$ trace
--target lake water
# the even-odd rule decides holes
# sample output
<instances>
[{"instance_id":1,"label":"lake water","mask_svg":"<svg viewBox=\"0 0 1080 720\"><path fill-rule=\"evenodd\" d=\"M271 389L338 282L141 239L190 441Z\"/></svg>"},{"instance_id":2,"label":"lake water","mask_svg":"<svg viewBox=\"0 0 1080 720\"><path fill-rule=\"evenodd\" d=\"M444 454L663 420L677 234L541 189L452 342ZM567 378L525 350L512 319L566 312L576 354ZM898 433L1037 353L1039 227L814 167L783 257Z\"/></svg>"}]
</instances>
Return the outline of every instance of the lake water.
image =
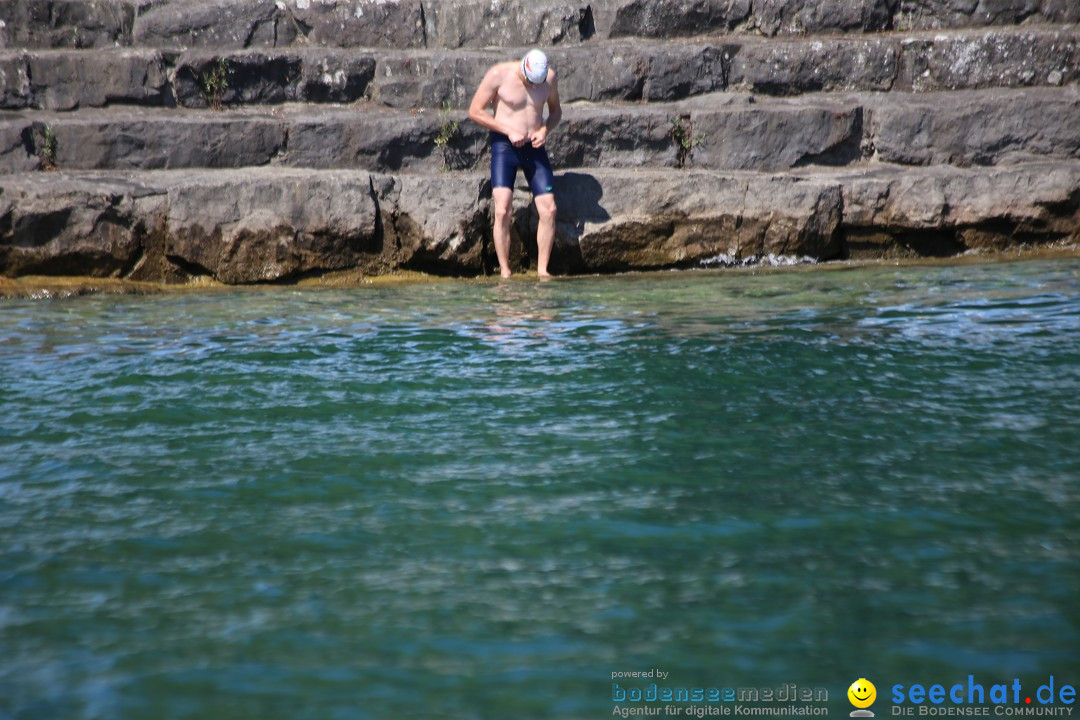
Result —
<instances>
[{"instance_id":1,"label":"lake water","mask_svg":"<svg viewBox=\"0 0 1080 720\"><path fill-rule=\"evenodd\" d=\"M861 676L877 683L880 719L892 684L1023 681L1026 693L1050 677L1080 685L1080 259L992 264L652 274L539 282L464 281L350 289L245 289L145 297L109 296L0 303L0 718L374 718L606 718L612 715L612 673L661 668L673 686L827 687L831 717L848 717L847 686Z\"/></svg>"}]
</instances>

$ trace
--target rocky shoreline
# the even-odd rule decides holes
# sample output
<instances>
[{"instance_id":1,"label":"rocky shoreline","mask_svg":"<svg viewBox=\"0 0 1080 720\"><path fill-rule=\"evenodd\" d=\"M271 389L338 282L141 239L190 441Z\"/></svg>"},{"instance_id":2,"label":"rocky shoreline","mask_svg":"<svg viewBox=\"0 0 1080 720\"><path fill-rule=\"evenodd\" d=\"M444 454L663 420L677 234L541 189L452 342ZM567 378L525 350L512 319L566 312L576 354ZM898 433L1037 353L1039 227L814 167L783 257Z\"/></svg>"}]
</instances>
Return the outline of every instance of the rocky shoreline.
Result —
<instances>
[{"instance_id":1,"label":"rocky shoreline","mask_svg":"<svg viewBox=\"0 0 1080 720\"><path fill-rule=\"evenodd\" d=\"M292 282L332 275L366 278L414 272L453 277L483 277L494 268L485 133L465 120L463 109L484 68L532 43L546 45L561 78L565 120L550 139L559 208L553 271L566 275L751 264L768 256L819 261L944 257L1080 245L1080 8L1045 0L1036 9L945 0L605 1L590 4L387 0L197 0L15 0L0 11L0 276L78 276L129 282L246 284ZM516 191L512 254L517 272L535 263L535 214L523 185Z\"/></svg>"},{"instance_id":2,"label":"rocky shoreline","mask_svg":"<svg viewBox=\"0 0 1080 720\"><path fill-rule=\"evenodd\" d=\"M507 283L563 282L600 277L648 275L654 273L688 273L716 276L743 274L844 271L868 268L940 267L957 265L1038 261L1054 261L1080 258L1080 244L1053 243L1048 245L1017 245L1004 250L976 251L945 257L884 258L837 260L820 263L806 258L765 258L676 270L640 270L623 273L599 273L540 279L533 270L524 272L503 280L497 274L467 278L451 277L412 271L397 271L382 275L368 275L352 270L325 273L273 283L234 285L222 283L205 276L192 278L183 283L140 281L118 278L96 278L81 276L40 276L0 277L0 300L61 300L92 295L136 295L140 296L257 290L325 290L370 288L446 282Z\"/></svg>"}]
</instances>

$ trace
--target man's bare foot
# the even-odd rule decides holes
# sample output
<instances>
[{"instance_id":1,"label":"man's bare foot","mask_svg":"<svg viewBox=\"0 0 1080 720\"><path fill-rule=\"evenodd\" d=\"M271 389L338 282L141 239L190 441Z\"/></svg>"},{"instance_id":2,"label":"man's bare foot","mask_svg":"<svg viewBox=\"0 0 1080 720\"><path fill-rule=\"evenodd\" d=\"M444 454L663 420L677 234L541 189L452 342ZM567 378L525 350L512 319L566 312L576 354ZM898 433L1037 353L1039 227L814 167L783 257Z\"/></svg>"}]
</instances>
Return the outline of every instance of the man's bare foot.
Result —
<instances>
[{"instance_id":1,"label":"man's bare foot","mask_svg":"<svg viewBox=\"0 0 1080 720\"><path fill-rule=\"evenodd\" d=\"M537 275L541 279L549 279L553 277L549 272L545 271L538 271Z\"/></svg>"},{"instance_id":2,"label":"man's bare foot","mask_svg":"<svg viewBox=\"0 0 1080 720\"><path fill-rule=\"evenodd\" d=\"M504 279L510 278L512 274L510 270L502 270L501 273L501 278Z\"/></svg>"}]
</instances>

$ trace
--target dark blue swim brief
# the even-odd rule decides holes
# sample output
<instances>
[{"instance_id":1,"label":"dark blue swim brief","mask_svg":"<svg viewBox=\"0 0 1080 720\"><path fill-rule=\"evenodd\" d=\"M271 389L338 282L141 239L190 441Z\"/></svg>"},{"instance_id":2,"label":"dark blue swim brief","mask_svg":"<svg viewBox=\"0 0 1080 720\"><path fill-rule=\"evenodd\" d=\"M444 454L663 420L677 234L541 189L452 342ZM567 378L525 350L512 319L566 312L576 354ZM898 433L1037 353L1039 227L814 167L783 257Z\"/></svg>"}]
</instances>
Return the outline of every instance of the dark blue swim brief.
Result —
<instances>
[{"instance_id":1,"label":"dark blue swim brief","mask_svg":"<svg viewBox=\"0 0 1080 720\"><path fill-rule=\"evenodd\" d=\"M528 143L520 147L513 146L506 135L491 131L491 175L493 187L513 188L518 167L522 169L534 196L553 193L553 174L545 147L535 148Z\"/></svg>"}]
</instances>

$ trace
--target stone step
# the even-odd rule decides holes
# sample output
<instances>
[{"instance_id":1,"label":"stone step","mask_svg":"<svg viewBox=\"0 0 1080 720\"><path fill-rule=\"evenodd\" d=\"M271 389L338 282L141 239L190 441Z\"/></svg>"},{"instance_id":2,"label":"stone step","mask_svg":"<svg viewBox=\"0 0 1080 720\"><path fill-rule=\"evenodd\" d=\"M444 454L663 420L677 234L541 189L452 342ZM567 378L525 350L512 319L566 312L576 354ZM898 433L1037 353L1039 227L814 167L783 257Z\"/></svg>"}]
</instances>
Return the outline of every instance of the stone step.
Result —
<instances>
[{"instance_id":1,"label":"stone step","mask_svg":"<svg viewBox=\"0 0 1080 720\"><path fill-rule=\"evenodd\" d=\"M1080 87L1074 85L1066 88L993 89L989 90L907 94L887 93L862 98L865 111L864 148L871 144L875 159L889 163L923 165L944 164L967 165L995 165L1027 160L1034 156L1068 158L1080 158Z\"/></svg>"},{"instance_id":2,"label":"stone step","mask_svg":"<svg viewBox=\"0 0 1080 720\"><path fill-rule=\"evenodd\" d=\"M730 88L771 95L793 95L823 91L930 91L1000 87L1064 86L1080 83L1080 27L1062 26L1051 28L1011 28L823 38L649 41L605 41L551 50L550 57L560 77L560 92L564 101L670 101ZM62 110L118 104L201 108L218 101L225 106L303 102L353 102L363 98L397 108L465 108L485 71L493 62L521 56L525 49L436 51L346 50L312 47L224 52L141 49L0 51L0 109L28 108ZM218 92L211 89L216 76L220 80Z\"/></svg>"},{"instance_id":3,"label":"stone step","mask_svg":"<svg viewBox=\"0 0 1080 720\"><path fill-rule=\"evenodd\" d=\"M1080 158L1080 87L1000 89L939 93L899 93L819 94L794 98L764 98L744 93L715 93L673 103L567 103L563 123L551 135L548 148L554 167L692 167L709 169L777 171L807 165L846 165L871 159L896 164L991 165L1029 160L1033 157ZM487 132L467 119L463 111L405 111L364 103L347 106L294 104L221 111L155 108L112 107L65 113L45 111L0 112L0 172L17 172L54 167L71 170L97 169L237 168L270 164L295 167L361 169L376 172L428 172L487 168Z\"/></svg>"},{"instance_id":4,"label":"stone step","mask_svg":"<svg viewBox=\"0 0 1080 720\"><path fill-rule=\"evenodd\" d=\"M1080 243L1080 164L1077 160L1039 161L992 167L975 166L964 168L942 165L915 168L883 164L865 168L800 168L791 175L839 183L843 202L841 229L844 258L948 256L972 252L999 252L1023 246L1051 244L1076 248Z\"/></svg>"},{"instance_id":5,"label":"stone step","mask_svg":"<svg viewBox=\"0 0 1080 720\"><path fill-rule=\"evenodd\" d=\"M272 109L243 109L224 111L140 108L87 109L72 113L38 112L0 113L0 170L15 172L44 168L91 169L235 168L273 164L298 167L363 169L378 172L434 172L486 167L488 159L487 131L469 120L463 111L411 112L367 104L346 106L283 105ZM784 169L816 157L838 154L845 161L858 158L861 135L861 109L856 103L775 101L758 102L750 95L721 93L676 103L624 104L566 104L563 125L552 134L549 151L555 167L640 166L675 167L681 165L733 169Z\"/></svg>"},{"instance_id":6,"label":"stone step","mask_svg":"<svg viewBox=\"0 0 1080 720\"><path fill-rule=\"evenodd\" d=\"M375 174L359 171L250 167L242 170L183 170L0 174L0 275L67 274L166 281L208 276L225 283L266 282L340 270L377 274L407 267L450 274L480 274L494 267L490 236L490 186L484 173ZM557 174L555 190L559 210L552 268L567 273L735 264L769 255L813 259L953 254L982 249L1000 250L1023 243L1080 243L1080 161L1064 160L989 167L902 167L879 164L869 168L806 168L786 173L661 169L581 169ZM517 190L513 258L520 270L534 253L535 213L527 206L528 192Z\"/></svg>"},{"instance_id":7,"label":"stone step","mask_svg":"<svg viewBox=\"0 0 1080 720\"><path fill-rule=\"evenodd\" d=\"M934 0L617 0L592 0L586 3L561 0L399 0L106 0L6 0L0 7L0 48L99 48L112 46L187 49L283 48L296 46L414 48L448 48L537 45L552 47L620 37L681 38L706 33L719 35L801 36L826 33L861 33L1080 22L1080 5L1072 0Z\"/></svg>"},{"instance_id":8,"label":"stone step","mask_svg":"<svg viewBox=\"0 0 1080 720\"><path fill-rule=\"evenodd\" d=\"M289 0L7 0L0 8L0 48L99 48L112 46L184 49L197 48L224 49L304 47L460 48L505 45L578 43L594 35L591 6L562 0L539 0L492 3L486 0Z\"/></svg>"},{"instance_id":9,"label":"stone step","mask_svg":"<svg viewBox=\"0 0 1080 720\"><path fill-rule=\"evenodd\" d=\"M357 53L335 49L311 48L268 52L246 51L236 54L182 53L149 49L114 49L95 51L56 50L0 52L0 109L38 108L61 111L113 105L208 107L216 100L236 105L293 102L351 102L364 98L375 72L375 57L369 53ZM207 86L220 73L220 93Z\"/></svg>"}]
</instances>

